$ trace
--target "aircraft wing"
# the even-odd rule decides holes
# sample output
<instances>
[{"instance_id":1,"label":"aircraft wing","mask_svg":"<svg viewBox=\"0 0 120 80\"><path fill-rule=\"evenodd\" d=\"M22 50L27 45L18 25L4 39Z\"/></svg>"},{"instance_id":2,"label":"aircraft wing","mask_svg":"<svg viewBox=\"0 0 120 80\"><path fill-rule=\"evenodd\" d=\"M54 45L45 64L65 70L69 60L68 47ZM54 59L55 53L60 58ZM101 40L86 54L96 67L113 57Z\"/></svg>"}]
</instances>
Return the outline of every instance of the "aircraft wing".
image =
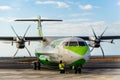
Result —
<instances>
[{"instance_id":1,"label":"aircraft wing","mask_svg":"<svg viewBox=\"0 0 120 80\"><path fill-rule=\"evenodd\" d=\"M54 40L63 38L72 37L72 36L45 36L44 35L43 40L47 40L49 43ZM102 40L109 40L120 39L120 36L103 36L99 39ZM87 41L91 41L91 37L95 38L93 37L95 36L73 36L75 37L81 38ZM96 36L99 38L101 36Z\"/></svg>"},{"instance_id":2,"label":"aircraft wing","mask_svg":"<svg viewBox=\"0 0 120 80\"><path fill-rule=\"evenodd\" d=\"M120 36L102 36L101 39L105 40L112 39L120 39Z\"/></svg>"},{"instance_id":3,"label":"aircraft wing","mask_svg":"<svg viewBox=\"0 0 120 80\"><path fill-rule=\"evenodd\" d=\"M0 40L9 41L13 41L14 39L14 37L10 37L6 36L7 37L0 37Z\"/></svg>"},{"instance_id":4,"label":"aircraft wing","mask_svg":"<svg viewBox=\"0 0 120 80\"><path fill-rule=\"evenodd\" d=\"M26 40L32 41L43 40L43 37L25 37L25 41Z\"/></svg>"},{"instance_id":5,"label":"aircraft wing","mask_svg":"<svg viewBox=\"0 0 120 80\"><path fill-rule=\"evenodd\" d=\"M7 41L16 41L16 38L18 37L12 37L4 36L0 36L0 40ZM25 37L23 38L27 41L28 39L28 41L32 41L43 40L43 37Z\"/></svg>"},{"instance_id":6,"label":"aircraft wing","mask_svg":"<svg viewBox=\"0 0 120 80\"><path fill-rule=\"evenodd\" d=\"M120 36L103 36L102 35L101 40L109 40L116 39L120 39ZM90 40L90 36L75 36L81 38L85 40ZM100 37L99 35L98 38Z\"/></svg>"},{"instance_id":7,"label":"aircraft wing","mask_svg":"<svg viewBox=\"0 0 120 80\"><path fill-rule=\"evenodd\" d=\"M57 39L68 37L69 37L71 36L66 36L62 37L64 36L60 37L52 36L54 37L50 36L52 37L48 36L50 37L37 37L33 36L35 37L25 37L24 36L25 40L32 41L43 40L47 38L49 39L49 38L54 40ZM15 40L17 37L4 36L0 36L0 40L7 41L15 41ZM103 36L102 35L101 40L109 40L116 39L120 39L120 36ZM81 38L85 40L89 40L88 41L90 40L90 36L74 36L80 38ZM99 35L98 37L100 37Z\"/></svg>"}]
</instances>

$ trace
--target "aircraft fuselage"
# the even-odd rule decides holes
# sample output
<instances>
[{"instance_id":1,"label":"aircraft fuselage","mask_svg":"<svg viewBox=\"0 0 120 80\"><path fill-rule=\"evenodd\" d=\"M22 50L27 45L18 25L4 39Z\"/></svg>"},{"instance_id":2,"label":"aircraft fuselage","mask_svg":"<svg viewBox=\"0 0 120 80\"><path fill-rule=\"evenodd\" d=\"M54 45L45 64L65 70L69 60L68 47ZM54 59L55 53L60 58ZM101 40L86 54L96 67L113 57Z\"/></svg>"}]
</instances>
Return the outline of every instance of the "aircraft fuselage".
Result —
<instances>
[{"instance_id":1,"label":"aircraft fuselage","mask_svg":"<svg viewBox=\"0 0 120 80\"><path fill-rule=\"evenodd\" d=\"M36 51L36 55L39 57L40 61L44 64L50 64L54 63L58 64L60 61L61 59L64 63L64 64L72 66L78 65L82 65L88 60L90 55L90 51L89 47L85 41L83 39L75 37L71 37L69 38L65 38L54 40L48 45L47 46L43 46Z\"/></svg>"}]
</instances>

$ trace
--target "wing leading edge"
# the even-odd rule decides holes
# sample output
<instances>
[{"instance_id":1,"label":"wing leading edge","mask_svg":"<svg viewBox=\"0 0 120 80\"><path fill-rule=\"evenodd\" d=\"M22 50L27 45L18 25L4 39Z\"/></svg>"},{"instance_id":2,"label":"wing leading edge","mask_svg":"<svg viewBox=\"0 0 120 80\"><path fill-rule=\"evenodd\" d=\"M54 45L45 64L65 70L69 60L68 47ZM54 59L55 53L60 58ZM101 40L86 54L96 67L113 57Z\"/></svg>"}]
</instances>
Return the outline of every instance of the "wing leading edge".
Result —
<instances>
[{"instance_id":1,"label":"wing leading edge","mask_svg":"<svg viewBox=\"0 0 120 80\"><path fill-rule=\"evenodd\" d=\"M57 39L64 38L68 36L60 37L56 36L48 37L50 36L46 37L24 37L25 40L35 41L39 40L43 40L45 38L52 38L55 39L53 38ZM107 40L116 39L120 39L120 36L103 36L102 35L101 40ZM7 37L3 36L0 36L0 40L11 41L15 40L16 37L12 37L6 36ZM81 38L85 40L89 40L90 36L74 36L80 38ZM68 37L70 37L69 35ZM98 37L100 37L99 35Z\"/></svg>"},{"instance_id":2,"label":"wing leading edge","mask_svg":"<svg viewBox=\"0 0 120 80\"><path fill-rule=\"evenodd\" d=\"M32 41L43 40L43 37L24 37L25 40ZM17 37L11 37L5 36L7 37L4 36L2 37L0 37L0 40L9 41L15 41Z\"/></svg>"},{"instance_id":3,"label":"wing leading edge","mask_svg":"<svg viewBox=\"0 0 120 80\"><path fill-rule=\"evenodd\" d=\"M102 35L101 40L107 40L116 39L120 39L120 36L103 36ZM83 39L86 40L91 40L89 38L91 37L89 36L75 36ZM100 37L99 35L98 38Z\"/></svg>"}]
</instances>

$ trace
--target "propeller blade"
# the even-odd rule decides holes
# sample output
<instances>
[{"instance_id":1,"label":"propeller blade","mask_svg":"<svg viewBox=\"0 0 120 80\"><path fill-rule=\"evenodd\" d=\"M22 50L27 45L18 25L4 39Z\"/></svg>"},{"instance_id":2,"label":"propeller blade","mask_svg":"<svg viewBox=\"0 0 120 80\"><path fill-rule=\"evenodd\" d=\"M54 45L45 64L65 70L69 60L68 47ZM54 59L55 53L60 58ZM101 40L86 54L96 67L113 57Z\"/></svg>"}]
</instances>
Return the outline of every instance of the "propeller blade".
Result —
<instances>
[{"instance_id":1,"label":"propeller blade","mask_svg":"<svg viewBox=\"0 0 120 80\"><path fill-rule=\"evenodd\" d=\"M99 39L101 39L103 35L107 29L109 27L106 27L102 34L101 34Z\"/></svg>"},{"instance_id":2,"label":"propeller blade","mask_svg":"<svg viewBox=\"0 0 120 80\"><path fill-rule=\"evenodd\" d=\"M28 41L28 45L30 45L30 41Z\"/></svg>"},{"instance_id":3,"label":"propeller blade","mask_svg":"<svg viewBox=\"0 0 120 80\"><path fill-rule=\"evenodd\" d=\"M100 47L103 55L103 59L105 57L104 52L101 46Z\"/></svg>"},{"instance_id":4,"label":"propeller blade","mask_svg":"<svg viewBox=\"0 0 120 80\"><path fill-rule=\"evenodd\" d=\"M15 34L20 41L20 38L14 29L12 25L11 27L12 29Z\"/></svg>"},{"instance_id":5,"label":"propeller blade","mask_svg":"<svg viewBox=\"0 0 120 80\"><path fill-rule=\"evenodd\" d=\"M93 28L92 27L92 31L93 33L95 38L98 39L98 38Z\"/></svg>"},{"instance_id":6,"label":"propeller blade","mask_svg":"<svg viewBox=\"0 0 120 80\"><path fill-rule=\"evenodd\" d=\"M94 49L94 46L90 51L91 53Z\"/></svg>"},{"instance_id":7,"label":"propeller blade","mask_svg":"<svg viewBox=\"0 0 120 80\"><path fill-rule=\"evenodd\" d=\"M28 31L31 25L30 24L26 30L25 35L24 33L23 39L26 35L26 34Z\"/></svg>"},{"instance_id":8,"label":"propeller blade","mask_svg":"<svg viewBox=\"0 0 120 80\"><path fill-rule=\"evenodd\" d=\"M19 50L18 48L13 57L15 57Z\"/></svg>"},{"instance_id":9,"label":"propeller blade","mask_svg":"<svg viewBox=\"0 0 120 80\"><path fill-rule=\"evenodd\" d=\"M28 47L25 47L28 52L31 58L31 54L30 51L26 48Z\"/></svg>"}]
</instances>

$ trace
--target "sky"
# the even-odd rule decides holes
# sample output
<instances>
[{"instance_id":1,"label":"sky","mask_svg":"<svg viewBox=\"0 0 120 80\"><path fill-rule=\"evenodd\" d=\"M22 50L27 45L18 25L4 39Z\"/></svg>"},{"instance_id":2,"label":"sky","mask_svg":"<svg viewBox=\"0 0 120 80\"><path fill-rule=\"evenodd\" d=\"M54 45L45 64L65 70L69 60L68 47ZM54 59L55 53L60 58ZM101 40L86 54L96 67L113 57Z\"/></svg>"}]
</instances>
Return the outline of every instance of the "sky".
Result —
<instances>
[{"instance_id":1,"label":"sky","mask_svg":"<svg viewBox=\"0 0 120 80\"><path fill-rule=\"evenodd\" d=\"M23 36L26 30L26 29L29 25L31 26L26 36L38 36L37 29L37 23L33 22L17 22L13 21L16 19L27 18L36 18L39 16L41 16L41 18L54 19L60 19L64 21L60 22L44 22L42 23L43 33L44 36L93 36L93 34L91 28L92 26L99 37L106 27L108 27L104 35L104 36L108 36L112 35L119 36L120 34L120 0L0 0L0 36L15 36L14 32L12 31L11 27L12 25L15 29L18 35ZM116 44L105 43L101 43L102 48L104 49L105 55L120 55L120 40L114 40L114 43ZM0 56L2 57L13 56L16 50L17 50L15 42L13 46L10 45L13 43L9 42L0 41ZM39 47L39 43L37 42L31 42L31 44L29 47L27 43L26 44L32 55L33 57L36 48ZM26 50L24 48L23 50L19 50L18 54L15 56L29 56ZM102 55L100 48L96 49L94 49L94 51L90 54L93 55Z\"/></svg>"}]
</instances>

